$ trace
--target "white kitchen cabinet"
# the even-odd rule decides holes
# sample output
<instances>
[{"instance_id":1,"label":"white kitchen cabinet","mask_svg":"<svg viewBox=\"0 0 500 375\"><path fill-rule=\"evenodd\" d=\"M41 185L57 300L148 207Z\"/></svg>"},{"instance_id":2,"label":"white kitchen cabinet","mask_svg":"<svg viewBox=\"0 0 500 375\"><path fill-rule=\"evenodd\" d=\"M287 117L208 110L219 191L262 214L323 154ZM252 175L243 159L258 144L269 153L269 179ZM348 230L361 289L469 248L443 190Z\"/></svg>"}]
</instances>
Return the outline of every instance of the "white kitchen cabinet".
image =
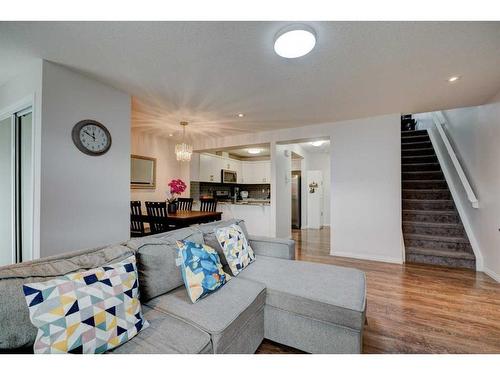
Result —
<instances>
[{"instance_id":1,"label":"white kitchen cabinet","mask_svg":"<svg viewBox=\"0 0 500 375\"><path fill-rule=\"evenodd\" d=\"M221 170L223 166L222 160L218 157L214 155L214 156L207 154L200 154L199 180L203 182L221 182Z\"/></svg>"},{"instance_id":2,"label":"white kitchen cabinet","mask_svg":"<svg viewBox=\"0 0 500 375\"><path fill-rule=\"evenodd\" d=\"M237 182L244 184L267 184L271 182L271 163L269 160L259 161L242 161L215 155L201 153L192 159L191 174L192 181L211 182L221 182L221 169L236 171L237 175Z\"/></svg>"},{"instance_id":3,"label":"white kitchen cabinet","mask_svg":"<svg viewBox=\"0 0 500 375\"><path fill-rule=\"evenodd\" d=\"M271 165L270 161L242 161L242 174L241 183L248 184L254 184L271 183Z\"/></svg>"}]
</instances>

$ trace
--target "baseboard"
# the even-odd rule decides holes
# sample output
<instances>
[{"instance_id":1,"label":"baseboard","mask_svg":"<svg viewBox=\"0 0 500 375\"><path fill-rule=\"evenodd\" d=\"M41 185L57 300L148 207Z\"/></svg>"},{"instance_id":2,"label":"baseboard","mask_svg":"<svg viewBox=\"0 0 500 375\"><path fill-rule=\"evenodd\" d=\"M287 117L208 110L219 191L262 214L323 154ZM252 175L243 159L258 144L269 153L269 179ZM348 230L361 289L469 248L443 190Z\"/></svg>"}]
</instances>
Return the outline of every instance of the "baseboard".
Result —
<instances>
[{"instance_id":1,"label":"baseboard","mask_svg":"<svg viewBox=\"0 0 500 375\"><path fill-rule=\"evenodd\" d=\"M500 284L500 274L497 273L491 270L486 267L483 267L483 272L489 276L497 282L499 282Z\"/></svg>"},{"instance_id":2,"label":"baseboard","mask_svg":"<svg viewBox=\"0 0 500 375\"><path fill-rule=\"evenodd\" d=\"M333 251L330 255L334 256L351 258L363 260L377 261L382 262L399 264L403 264L403 260L399 258L398 258L379 256L371 254L367 254L353 253Z\"/></svg>"}]
</instances>

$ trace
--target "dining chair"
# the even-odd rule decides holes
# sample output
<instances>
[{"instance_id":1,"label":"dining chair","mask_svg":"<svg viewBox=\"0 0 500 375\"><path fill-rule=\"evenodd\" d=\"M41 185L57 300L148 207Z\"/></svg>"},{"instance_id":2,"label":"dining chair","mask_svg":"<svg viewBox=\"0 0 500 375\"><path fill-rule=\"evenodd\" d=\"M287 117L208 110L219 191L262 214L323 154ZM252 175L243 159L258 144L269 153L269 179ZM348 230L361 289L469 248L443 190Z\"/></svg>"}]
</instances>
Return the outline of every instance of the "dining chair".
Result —
<instances>
[{"instance_id":1,"label":"dining chair","mask_svg":"<svg viewBox=\"0 0 500 375\"><path fill-rule=\"evenodd\" d=\"M130 204L131 209L130 232L131 237L141 237L146 235L145 227L144 226L144 222L139 218L142 213L142 206L140 201L131 201Z\"/></svg>"},{"instance_id":2,"label":"dining chair","mask_svg":"<svg viewBox=\"0 0 500 375\"><path fill-rule=\"evenodd\" d=\"M207 212L215 212L217 207L217 200L213 198L200 198L200 211ZM203 222L208 222L215 221L212 219L207 219L207 220Z\"/></svg>"},{"instance_id":3,"label":"dining chair","mask_svg":"<svg viewBox=\"0 0 500 375\"><path fill-rule=\"evenodd\" d=\"M167 203L163 201L161 202L156 202L146 201L145 203L151 230L152 234L165 232L176 228L171 225L170 226L168 222L167 207Z\"/></svg>"},{"instance_id":4,"label":"dining chair","mask_svg":"<svg viewBox=\"0 0 500 375\"><path fill-rule=\"evenodd\" d=\"M177 209L181 211L192 211L193 199L194 198L178 198L177 201Z\"/></svg>"}]
</instances>

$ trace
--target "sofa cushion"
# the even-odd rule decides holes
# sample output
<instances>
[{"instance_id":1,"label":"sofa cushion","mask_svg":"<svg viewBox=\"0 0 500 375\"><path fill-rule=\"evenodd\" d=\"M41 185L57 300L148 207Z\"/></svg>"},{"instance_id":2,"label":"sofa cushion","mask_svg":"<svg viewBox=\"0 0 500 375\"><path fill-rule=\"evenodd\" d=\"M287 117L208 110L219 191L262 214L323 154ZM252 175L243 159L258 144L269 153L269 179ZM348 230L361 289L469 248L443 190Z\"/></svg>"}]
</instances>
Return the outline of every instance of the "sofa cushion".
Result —
<instances>
[{"instance_id":1,"label":"sofa cushion","mask_svg":"<svg viewBox=\"0 0 500 375\"><path fill-rule=\"evenodd\" d=\"M119 262L80 272L72 273L42 282L24 284L23 288L29 308L31 322L39 329L34 345L34 353L39 354L68 353L99 354L127 342L143 329L149 327L149 323L143 318L140 304L136 263L135 255Z\"/></svg>"},{"instance_id":2,"label":"sofa cushion","mask_svg":"<svg viewBox=\"0 0 500 375\"><path fill-rule=\"evenodd\" d=\"M141 332L131 340L108 353L115 354L188 354L211 353L212 349L210 335L198 328L172 316L150 308L143 306L143 314L150 324L149 328Z\"/></svg>"},{"instance_id":3,"label":"sofa cushion","mask_svg":"<svg viewBox=\"0 0 500 375\"><path fill-rule=\"evenodd\" d=\"M365 276L363 272L355 269L317 263L287 260L262 256L258 256L256 260L240 273L239 278L258 281L266 285L267 292L266 304L277 308L315 319L359 330L364 326L364 314L366 301L365 292Z\"/></svg>"},{"instance_id":4,"label":"sofa cushion","mask_svg":"<svg viewBox=\"0 0 500 375\"><path fill-rule=\"evenodd\" d=\"M214 353L222 353L231 351L231 344L238 337L245 334L244 329L249 321L257 314L263 314L262 309L265 302L265 287L260 283L233 277L223 288L192 305L185 288L181 287L167 294L155 298L146 303L150 307L171 314L197 327L210 334Z\"/></svg>"},{"instance_id":5,"label":"sofa cushion","mask_svg":"<svg viewBox=\"0 0 500 375\"><path fill-rule=\"evenodd\" d=\"M219 221L203 224L196 227L203 234L204 243L213 248L218 252L220 258L224 268L225 272L232 273L229 267L222 248L220 245L216 235L216 230L219 228L223 228L235 224L240 226L247 239L249 236L244 220L238 219L231 219L229 220Z\"/></svg>"},{"instance_id":6,"label":"sofa cushion","mask_svg":"<svg viewBox=\"0 0 500 375\"><path fill-rule=\"evenodd\" d=\"M182 228L182 229L140 238L134 238L127 243L128 247L136 251L137 261L138 261L139 283L142 301L146 301L183 285L182 275L175 263L177 255L176 240L187 240L199 243L203 243L203 237L200 231L192 228Z\"/></svg>"},{"instance_id":7,"label":"sofa cushion","mask_svg":"<svg viewBox=\"0 0 500 375\"><path fill-rule=\"evenodd\" d=\"M226 227L220 227L216 229L216 235L219 243L223 251L224 256L233 276L237 275L249 264L255 260L255 255L253 250L249 244L245 235L241 227L237 224L233 224Z\"/></svg>"},{"instance_id":8,"label":"sofa cushion","mask_svg":"<svg viewBox=\"0 0 500 375\"><path fill-rule=\"evenodd\" d=\"M0 268L0 349L19 349L33 346L38 330L31 324L22 286L27 283L39 282L70 273L99 267L111 263L120 261L134 254L128 247L118 245L98 249L84 250L17 264Z\"/></svg>"},{"instance_id":9,"label":"sofa cushion","mask_svg":"<svg viewBox=\"0 0 500 375\"><path fill-rule=\"evenodd\" d=\"M228 282L230 278L228 274L224 272L218 255L216 251L208 245L195 243L188 241L177 241L180 267L185 286L192 303L194 303L203 298L216 291Z\"/></svg>"}]
</instances>

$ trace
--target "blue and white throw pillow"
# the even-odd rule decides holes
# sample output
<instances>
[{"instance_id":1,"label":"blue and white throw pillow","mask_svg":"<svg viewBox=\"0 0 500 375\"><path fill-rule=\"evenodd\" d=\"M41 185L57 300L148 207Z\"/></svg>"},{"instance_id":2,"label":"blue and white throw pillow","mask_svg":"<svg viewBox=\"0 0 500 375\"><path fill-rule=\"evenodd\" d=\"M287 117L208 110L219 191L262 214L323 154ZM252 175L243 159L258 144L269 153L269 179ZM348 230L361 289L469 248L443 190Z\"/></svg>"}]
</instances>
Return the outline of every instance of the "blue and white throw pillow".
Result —
<instances>
[{"instance_id":1,"label":"blue and white throw pillow","mask_svg":"<svg viewBox=\"0 0 500 375\"><path fill-rule=\"evenodd\" d=\"M253 250L249 244L241 227L235 223L227 227L217 228L216 232L216 236L222 249L229 267L233 275L234 276L255 260L255 255Z\"/></svg>"},{"instance_id":2,"label":"blue and white throw pillow","mask_svg":"<svg viewBox=\"0 0 500 375\"><path fill-rule=\"evenodd\" d=\"M193 303L206 296L214 292L220 288L232 277L224 272L220 259L216 251L207 245L195 243L188 241L177 241L178 251L178 264L181 268L182 275L189 297Z\"/></svg>"}]
</instances>

